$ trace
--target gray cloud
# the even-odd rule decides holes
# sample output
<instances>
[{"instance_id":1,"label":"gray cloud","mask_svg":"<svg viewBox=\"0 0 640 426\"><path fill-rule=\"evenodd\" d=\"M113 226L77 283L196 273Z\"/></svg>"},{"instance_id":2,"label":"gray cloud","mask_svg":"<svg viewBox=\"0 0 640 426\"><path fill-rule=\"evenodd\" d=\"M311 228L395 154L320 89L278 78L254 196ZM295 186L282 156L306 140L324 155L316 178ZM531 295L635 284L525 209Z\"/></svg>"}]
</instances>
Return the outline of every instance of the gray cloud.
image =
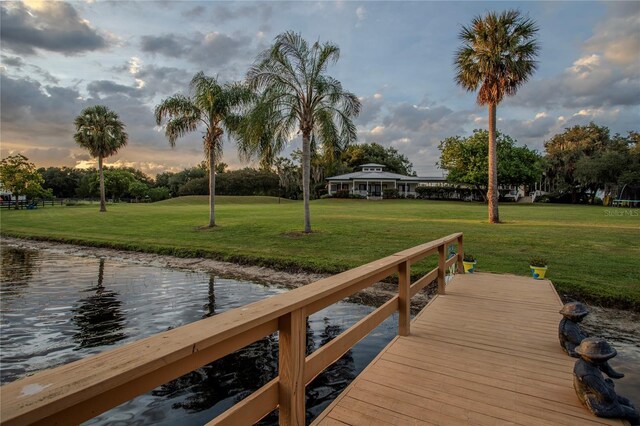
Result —
<instances>
[{"instance_id":1,"label":"gray cloud","mask_svg":"<svg viewBox=\"0 0 640 426\"><path fill-rule=\"evenodd\" d=\"M166 34L159 36L141 36L141 51L154 54L159 54L170 57L178 58L184 56L186 50L191 49L194 42L182 36L174 34Z\"/></svg>"},{"instance_id":2,"label":"gray cloud","mask_svg":"<svg viewBox=\"0 0 640 426\"><path fill-rule=\"evenodd\" d=\"M93 81L87 85L87 89L92 97L99 97L100 95L104 95L108 96L116 94L124 94L130 96L137 96L139 93L137 89L133 87L122 85L109 80L101 80L97 81Z\"/></svg>"},{"instance_id":3,"label":"gray cloud","mask_svg":"<svg viewBox=\"0 0 640 426\"><path fill-rule=\"evenodd\" d=\"M10 56L2 54L1 57L1 61L3 66L9 66L14 67L18 69L21 69L25 64L25 63L22 58L15 56Z\"/></svg>"},{"instance_id":4,"label":"gray cloud","mask_svg":"<svg viewBox=\"0 0 640 426\"><path fill-rule=\"evenodd\" d=\"M185 10L180 13L183 17L192 19L202 17L204 16L206 10L203 5L198 5L191 8Z\"/></svg>"},{"instance_id":5,"label":"gray cloud","mask_svg":"<svg viewBox=\"0 0 640 426\"><path fill-rule=\"evenodd\" d=\"M640 39L637 26L640 21L640 2L611 2L607 4L608 11L605 18L596 25L593 35L583 44L581 55L559 75L547 78L534 80L526 84L515 97L506 99L506 104L537 108L560 108L581 109L623 106L640 106L640 77L637 72L640 61Z\"/></svg>"},{"instance_id":6,"label":"gray cloud","mask_svg":"<svg viewBox=\"0 0 640 426\"><path fill-rule=\"evenodd\" d=\"M444 105L432 104L428 106L422 105L414 105L404 102L402 103L390 104L386 103L378 108L377 119L373 119L366 127L359 129L359 141L369 143L375 142L389 147L393 147L406 156L413 162L415 171L422 175L439 175L440 173L436 165L440 154L438 147L439 142L449 136L465 134L465 127L473 123L473 116L466 111L456 112Z\"/></svg>"},{"instance_id":7,"label":"gray cloud","mask_svg":"<svg viewBox=\"0 0 640 426\"><path fill-rule=\"evenodd\" d=\"M207 66L222 66L228 64L235 59L252 57L255 53L255 49L251 47L251 38L245 35L238 34L232 36L217 32L212 32L204 34L198 32L189 37L176 34L150 35L141 37L141 47L142 51L153 55L157 54L172 58L184 58L195 64Z\"/></svg>"},{"instance_id":8,"label":"gray cloud","mask_svg":"<svg viewBox=\"0 0 640 426\"><path fill-rule=\"evenodd\" d=\"M218 4L214 10L214 19L221 21L227 21L246 18L257 18L263 21L267 21L272 17L273 9L271 5L267 3L254 3L248 4L236 3L228 4Z\"/></svg>"},{"instance_id":9,"label":"gray cloud","mask_svg":"<svg viewBox=\"0 0 640 426\"><path fill-rule=\"evenodd\" d=\"M452 114L454 112L449 108L443 105L430 107L413 105L406 103L401 103L392 108L391 115L387 116L383 121L385 126L391 125L407 131L415 132L428 129L436 124L443 118Z\"/></svg>"},{"instance_id":10,"label":"gray cloud","mask_svg":"<svg viewBox=\"0 0 640 426\"><path fill-rule=\"evenodd\" d=\"M107 41L94 29L89 26L87 22L81 19L76 10L71 4L63 2L44 2L36 9L19 2L8 2L0 6L0 36L3 42L3 47L20 54L31 55L36 54L36 49L40 49L57 52L69 55L100 49L107 47Z\"/></svg>"},{"instance_id":11,"label":"gray cloud","mask_svg":"<svg viewBox=\"0 0 640 426\"><path fill-rule=\"evenodd\" d=\"M376 119L379 115L381 111L384 104L383 98L381 94L377 94L373 96L360 98L361 105L361 109L360 113L356 119L355 122L362 125L370 123Z\"/></svg>"}]
</instances>

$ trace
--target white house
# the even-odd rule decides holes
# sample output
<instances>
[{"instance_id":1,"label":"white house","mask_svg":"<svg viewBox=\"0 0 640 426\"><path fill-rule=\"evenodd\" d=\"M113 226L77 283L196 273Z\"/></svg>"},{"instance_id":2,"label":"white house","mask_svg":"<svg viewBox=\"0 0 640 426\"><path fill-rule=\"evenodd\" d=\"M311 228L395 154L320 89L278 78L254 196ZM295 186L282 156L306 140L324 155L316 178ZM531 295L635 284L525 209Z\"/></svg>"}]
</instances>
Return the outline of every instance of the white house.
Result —
<instances>
[{"instance_id":1,"label":"white house","mask_svg":"<svg viewBox=\"0 0 640 426\"><path fill-rule=\"evenodd\" d=\"M382 198L384 189L397 189L401 195L416 195L415 188L418 186L441 186L446 184L446 178L442 177L424 177L403 175L384 171L385 166L380 164L371 163L360 166L361 171L351 173L327 178L328 186L328 193L332 195L341 190L347 190L351 194L355 194L371 198Z\"/></svg>"}]
</instances>

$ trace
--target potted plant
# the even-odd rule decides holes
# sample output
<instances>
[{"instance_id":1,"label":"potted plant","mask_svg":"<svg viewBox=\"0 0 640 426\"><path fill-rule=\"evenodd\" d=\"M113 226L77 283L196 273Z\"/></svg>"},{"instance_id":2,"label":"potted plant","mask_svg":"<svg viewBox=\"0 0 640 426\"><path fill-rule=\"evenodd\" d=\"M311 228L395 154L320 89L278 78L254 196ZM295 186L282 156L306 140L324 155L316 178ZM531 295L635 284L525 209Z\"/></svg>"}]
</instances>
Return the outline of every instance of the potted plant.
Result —
<instances>
[{"instance_id":1,"label":"potted plant","mask_svg":"<svg viewBox=\"0 0 640 426\"><path fill-rule=\"evenodd\" d=\"M477 263L476 259L472 254L468 253L464 253L463 260L463 264L465 273L474 273L476 263Z\"/></svg>"},{"instance_id":2,"label":"potted plant","mask_svg":"<svg viewBox=\"0 0 640 426\"><path fill-rule=\"evenodd\" d=\"M533 257L530 261L530 268L534 279L544 279L545 274L547 270L547 259L540 257Z\"/></svg>"}]
</instances>

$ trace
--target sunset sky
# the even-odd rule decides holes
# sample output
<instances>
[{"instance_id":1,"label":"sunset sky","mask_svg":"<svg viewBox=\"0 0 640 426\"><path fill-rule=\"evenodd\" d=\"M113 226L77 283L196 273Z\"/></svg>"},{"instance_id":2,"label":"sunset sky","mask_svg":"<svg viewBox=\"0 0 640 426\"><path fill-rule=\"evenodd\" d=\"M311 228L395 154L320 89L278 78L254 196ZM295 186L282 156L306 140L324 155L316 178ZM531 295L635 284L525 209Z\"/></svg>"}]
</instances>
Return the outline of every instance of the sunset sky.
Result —
<instances>
[{"instance_id":1,"label":"sunset sky","mask_svg":"<svg viewBox=\"0 0 640 426\"><path fill-rule=\"evenodd\" d=\"M469 23L474 16L490 10L519 9L538 23L541 51L537 73L516 95L498 106L498 128L524 144L542 151L543 142L566 127L593 121L621 133L640 129L640 2L328 2L189 2L185 1L47 2L1 2L1 51L0 122L1 157L20 152L39 166L93 166L92 159L72 141L74 117L87 106L103 103L117 112L126 126L130 144L106 163L133 166L153 175L164 170L177 171L203 161L200 131L178 141L175 149L171 149L161 129L155 126L152 109L160 100L177 92L187 93L189 79L200 70L223 81L241 80L258 52L268 47L276 35L287 30L300 31L308 41L332 41L341 47L340 61L328 71L361 99L363 110L357 121L360 142L375 142L394 147L409 157L419 175L437 175L438 142L448 136L470 134L474 128L486 128L486 109L475 104L475 96L454 85L453 57L461 25ZM233 140L225 141L224 160L234 168L246 166L238 160ZM293 140L284 155L300 145L298 139Z\"/></svg>"}]
</instances>

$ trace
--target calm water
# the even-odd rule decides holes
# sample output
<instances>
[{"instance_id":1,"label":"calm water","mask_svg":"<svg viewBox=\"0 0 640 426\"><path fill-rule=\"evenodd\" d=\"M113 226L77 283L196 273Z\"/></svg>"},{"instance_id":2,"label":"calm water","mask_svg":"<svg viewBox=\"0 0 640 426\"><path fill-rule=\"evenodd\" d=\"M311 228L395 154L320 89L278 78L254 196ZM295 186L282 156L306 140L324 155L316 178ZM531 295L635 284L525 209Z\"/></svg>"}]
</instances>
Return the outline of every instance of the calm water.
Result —
<instances>
[{"instance_id":1,"label":"calm water","mask_svg":"<svg viewBox=\"0 0 640 426\"><path fill-rule=\"evenodd\" d=\"M0 363L0 383L7 383L34 372L63 364L148 336L220 313L286 291L281 287L223 278L219 276L98 259L0 247L2 263L0 278ZM259 341L239 351L162 386L93 419L86 424L126 425L161 424L201 424L205 423L276 376L277 372L277 334ZM392 316L307 387L307 416L310 421L327 406L396 334L398 317ZM374 309L370 307L351 303L338 303L309 317L307 332L307 349L310 353L336 336ZM611 361L611 365L628 376L615 382L617 391L640 403L640 349L637 343L618 341L607 335L620 354ZM276 414L264 419L264 425L277 423Z\"/></svg>"},{"instance_id":2,"label":"calm water","mask_svg":"<svg viewBox=\"0 0 640 426\"><path fill-rule=\"evenodd\" d=\"M0 277L1 314L0 355L1 366L0 383L7 383L37 371L71 362L129 342L189 323L286 291L284 288L225 278L214 275L181 271L92 258L75 257L48 252L30 251L1 247L2 267ZM86 424L203 424L276 376L278 355L277 334L259 341L239 351L153 390L92 420ZM309 420L321 412L396 334L398 317L392 316L307 387L307 416ZM373 310L369 307L351 303L338 303L309 317L307 332L307 351L311 352L336 336ZM273 415L264 420L265 424L277 423L277 417Z\"/></svg>"}]
</instances>

